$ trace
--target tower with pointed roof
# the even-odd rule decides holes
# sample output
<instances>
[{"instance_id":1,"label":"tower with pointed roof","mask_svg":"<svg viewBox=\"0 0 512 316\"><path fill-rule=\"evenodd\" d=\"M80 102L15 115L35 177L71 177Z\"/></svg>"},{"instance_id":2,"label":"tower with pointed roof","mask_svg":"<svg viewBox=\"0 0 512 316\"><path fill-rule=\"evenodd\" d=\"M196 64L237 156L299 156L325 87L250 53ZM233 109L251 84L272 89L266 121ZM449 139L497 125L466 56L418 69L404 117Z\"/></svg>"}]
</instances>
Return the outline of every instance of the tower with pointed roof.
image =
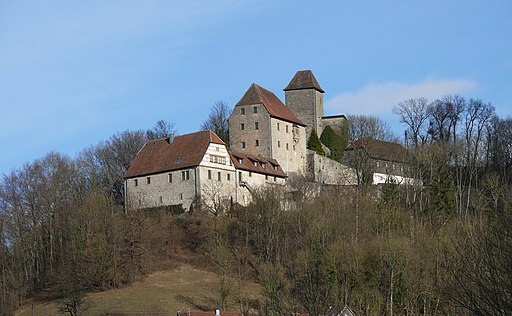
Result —
<instances>
[{"instance_id":1,"label":"tower with pointed roof","mask_svg":"<svg viewBox=\"0 0 512 316\"><path fill-rule=\"evenodd\" d=\"M317 131L318 135L320 135L323 129L322 119L324 115L323 98L324 91L319 84L311 70L300 70L295 75L285 89L285 101L286 105L300 120L306 124L306 135L308 138L313 128Z\"/></svg>"},{"instance_id":2,"label":"tower with pointed roof","mask_svg":"<svg viewBox=\"0 0 512 316\"><path fill-rule=\"evenodd\" d=\"M232 112L229 119L230 141L230 148L235 151L253 155L264 156L276 159L287 173L303 173L306 157L306 143L305 124L287 107L281 101L274 93L258 85L253 83L238 102Z\"/></svg>"}]
</instances>

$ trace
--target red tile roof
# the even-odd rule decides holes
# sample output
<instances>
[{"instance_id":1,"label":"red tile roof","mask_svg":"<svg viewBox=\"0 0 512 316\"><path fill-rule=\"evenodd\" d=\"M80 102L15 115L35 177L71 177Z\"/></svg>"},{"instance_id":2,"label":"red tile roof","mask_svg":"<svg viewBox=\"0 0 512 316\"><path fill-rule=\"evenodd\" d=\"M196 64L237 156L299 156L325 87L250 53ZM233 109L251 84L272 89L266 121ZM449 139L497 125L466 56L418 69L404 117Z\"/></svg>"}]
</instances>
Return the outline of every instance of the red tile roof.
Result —
<instances>
[{"instance_id":1,"label":"red tile roof","mask_svg":"<svg viewBox=\"0 0 512 316\"><path fill-rule=\"evenodd\" d=\"M238 152L233 152L229 151L232 159L233 164L237 170L238 169L264 174L283 178L286 177L286 173L282 169L278 162L274 159L266 157L254 155Z\"/></svg>"},{"instance_id":2,"label":"red tile roof","mask_svg":"<svg viewBox=\"0 0 512 316\"><path fill-rule=\"evenodd\" d=\"M320 86L318 82L313 74L311 70L302 70L297 72L290 82L284 90L285 91L293 90L310 89L312 88L324 94L324 90Z\"/></svg>"},{"instance_id":3,"label":"red tile roof","mask_svg":"<svg viewBox=\"0 0 512 316\"><path fill-rule=\"evenodd\" d=\"M226 145L216 134L209 130L205 130L189 134L174 137L172 141L168 138L148 141L137 154L133 160L124 178L129 178L187 168L197 166L200 164L210 143Z\"/></svg>"},{"instance_id":4,"label":"red tile roof","mask_svg":"<svg viewBox=\"0 0 512 316\"><path fill-rule=\"evenodd\" d=\"M400 144L397 143L379 140L370 137L366 137L358 140L352 144L347 147L346 150L350 150L363 149L367 152L370 157L376 159L389 161L394 162L406 162L408 158L408 153L407 149Z\"/></svg>"},{"instance_id":5,"label":"red tile roof","mask_svg":"<svg viewBox=\"0 0 512 316\"><path fill-rule=\"evenodd\" d=\"M283 104L275 94L254 83L253 83L245 93L244 95L236 105L238 106L247 105L259 104L263 104L269 113L271 117L279 118L280 119L303 126L305 126L305 124L297 118L293 112Z\"/></svg>"}]
</instances>

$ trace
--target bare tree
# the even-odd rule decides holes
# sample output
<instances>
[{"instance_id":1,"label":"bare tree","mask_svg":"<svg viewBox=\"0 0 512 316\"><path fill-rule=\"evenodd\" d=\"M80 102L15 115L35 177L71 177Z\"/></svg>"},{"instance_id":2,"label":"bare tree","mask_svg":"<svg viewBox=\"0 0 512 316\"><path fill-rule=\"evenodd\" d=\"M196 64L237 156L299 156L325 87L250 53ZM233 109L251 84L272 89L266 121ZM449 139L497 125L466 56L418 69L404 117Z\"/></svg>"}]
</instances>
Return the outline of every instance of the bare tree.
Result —
<instances>
[{"instance_id":1,"label":"bare tree","mask_svg":"<svg viewBox=\"0 0 512 316\"><path fill-rule=\"evenodd\" d=\"M392 132L391 127L389 123L376 116L370 115L349 115L347 118L349 125L349 142L352 143L361 138L366 137L371 137L375 139L383 140L388 141L398 141L398 137Z\"/></svg>"},{"instance_id":2,"label":"bare tree","mask_svg":"<svg viewBox=\"0 0 512 316\"><path fill-rule=\"evenodd\" d=\"M426 98L419 98L417 99L409 99L401 102L393 108L393 113L399 115L401 122L407 125L408 129L408 136L412 141L416 149L426 140L426 135L422 134L425 128L425 125L428 118L427 107L428 102ZM406 142L408 141L406 138Z\"/></svg>"},{"instance_id":3,"label":"bare tree","mask_svg":"<svg viewBox=\"0 0 512 316\"><path fill-rule=\"evenodd\" d=\"M201 129L206 130L210 130L214 132L218 136L227 144L229 144L229 124L228 119L231 112L227 104L223 101L217 101L211 108L208 118L201 124Z\"/></svg>"},{"instance_id":4,"label":"bare tree","mask_svg":"<svg viewBox=\"0 0 512 316\"><path fill-rule=\"evenodd\" d=\"M146 131L146 136L148 140L151 140L163 138L177 135L177 131L173 123L168 122L163 120L158 120L155 124L153 128Z\"/></svg>"}]
</instances>

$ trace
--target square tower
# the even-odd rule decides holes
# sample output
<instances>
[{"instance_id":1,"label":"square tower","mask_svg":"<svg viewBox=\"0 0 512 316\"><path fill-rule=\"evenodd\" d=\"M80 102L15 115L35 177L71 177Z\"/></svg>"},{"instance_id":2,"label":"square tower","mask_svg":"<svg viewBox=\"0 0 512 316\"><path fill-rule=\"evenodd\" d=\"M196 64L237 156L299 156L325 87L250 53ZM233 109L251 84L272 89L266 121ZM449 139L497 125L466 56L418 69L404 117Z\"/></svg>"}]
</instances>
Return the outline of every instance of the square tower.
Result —
<instances>
[{"instance_id":1,"label":"square tower","mask_svg":"<svg viewBox=\"0 0 512 316\"><path fill-rule=\"evenodd\" d=\"M313 128L315 128L319 136L323 130L322 119L324 115L323 98L324 91L319 84L311 70L302 70L297 72L285 89L285 101L286 105L300 120L306 124L306 137L309 137Z\"/></svg>"}]
</instances>

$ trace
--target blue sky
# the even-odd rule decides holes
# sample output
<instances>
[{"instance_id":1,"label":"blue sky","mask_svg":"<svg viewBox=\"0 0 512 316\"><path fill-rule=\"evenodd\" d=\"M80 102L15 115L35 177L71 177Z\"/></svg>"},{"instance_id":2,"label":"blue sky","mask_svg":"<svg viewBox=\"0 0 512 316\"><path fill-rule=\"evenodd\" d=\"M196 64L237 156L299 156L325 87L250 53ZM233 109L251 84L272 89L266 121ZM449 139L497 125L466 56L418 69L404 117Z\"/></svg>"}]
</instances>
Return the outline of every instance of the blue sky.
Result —
<instances>
[{"instance_id":1,"label":"blue sky","mask_svg":"<svg viewBox=\"0 0 512 316\"><path fill-rule=\"evenodd\" d=\"M0 5L0 173L6 173L51 151L57 151L74 157L81 149L94 145L119 131L151 128L160 119L174 122L180 134L196 131L216 101L223 100L233 107L253 81L272 91L283 100L283 89L297 70L311 69L325 91L326 114L375 114L389 121L397 132L402 129L390 109L406 98L425 97L431 100L447 94L459 94L492 103L501 117L512 115L512 1L462 1L393 1L170 1L30 1L2 0Z\"/></svg>"}]
</instances>

